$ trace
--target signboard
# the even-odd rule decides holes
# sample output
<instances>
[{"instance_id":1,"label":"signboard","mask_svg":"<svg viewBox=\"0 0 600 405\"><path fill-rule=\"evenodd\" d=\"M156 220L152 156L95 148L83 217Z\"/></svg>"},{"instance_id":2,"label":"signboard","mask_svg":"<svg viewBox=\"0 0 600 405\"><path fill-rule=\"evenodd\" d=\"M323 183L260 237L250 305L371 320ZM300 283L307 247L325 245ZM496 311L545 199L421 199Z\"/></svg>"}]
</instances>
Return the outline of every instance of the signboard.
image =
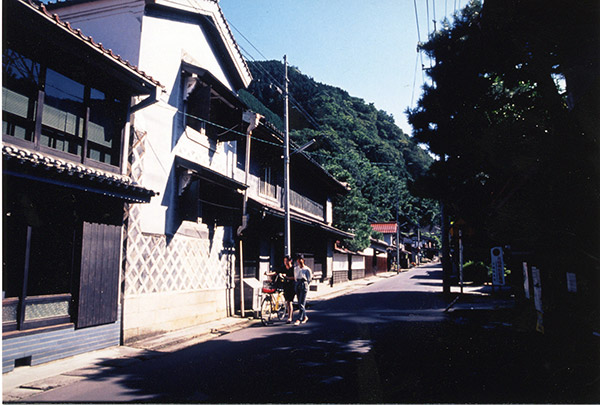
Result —
<instances>
[{"instance_id":1,"label":"signboard","mask_svg":"<svg viewBox=\"0 0 600 405\"><path fill-rule=\"evenodd\" d=\"M574 273L568 272L566 273L567 281L567 288L568 292L575 293L577 292L577 287L576 274Z\"/></svg>"},{"instance_id":2,"label":"signboard","mask_svg":"<svg viewBox=\"0 0 600 405\"><path fill-rule=\"evenodd\" d=\"M504 270L503 255L503 251L501 247L495 247L491 249L492 280L492 284L501 286L505 285Z\"/></svg>"},{"instance_id":3,"label":"signboard","mask_svg":"<svg viewBox=\"0 0 600 405\"><path fill-rule=\"evenodd\" d=\"M526 262L522 262L523 270L524 290L524 291L526 299L530 299L529 277L528 267Z\"/></svg>"}]
</instances>

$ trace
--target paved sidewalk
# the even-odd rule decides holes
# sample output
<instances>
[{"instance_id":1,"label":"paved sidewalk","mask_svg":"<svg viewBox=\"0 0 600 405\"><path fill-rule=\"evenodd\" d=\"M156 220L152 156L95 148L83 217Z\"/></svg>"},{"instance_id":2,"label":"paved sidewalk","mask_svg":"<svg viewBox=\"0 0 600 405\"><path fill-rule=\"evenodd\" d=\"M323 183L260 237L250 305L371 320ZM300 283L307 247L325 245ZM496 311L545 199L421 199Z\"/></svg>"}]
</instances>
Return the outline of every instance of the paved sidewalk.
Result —
<instances>
[{"instance_id":1,"label":"paved sidewalk","mask_svg":"<svg viewBox=\"0 0 600 405\"><path fill-rule=\"evenodd\" d=\"M173 352L189 346L204 342L225 334L260 323L260 319L250 318L231 317L176 331L151 337L131 343L125 346L116 346L66 358L35 366L19 367L8 373L2 374L2 394L3 402L19 402L26 401L29 396L60 387L88 378L114 367L125 367L131 364ZM335 298L385 278L396 276L397 272L388 272L361 279L338 284L331 286L324 284L318 285L317 291L310 291L308 297L309 303Z\"/></svg>"}]
</instances>

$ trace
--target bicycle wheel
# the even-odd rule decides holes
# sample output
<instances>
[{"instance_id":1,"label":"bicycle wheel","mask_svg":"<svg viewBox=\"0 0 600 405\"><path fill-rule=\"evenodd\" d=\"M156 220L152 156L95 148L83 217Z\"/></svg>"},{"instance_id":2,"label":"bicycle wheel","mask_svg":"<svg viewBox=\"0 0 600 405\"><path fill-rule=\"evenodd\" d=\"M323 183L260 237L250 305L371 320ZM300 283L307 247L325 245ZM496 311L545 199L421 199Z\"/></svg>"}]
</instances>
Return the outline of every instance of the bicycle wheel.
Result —
<instances>
[{"instance_id":1,"label":"bicycle wheel","mask_svg":"<svg viewBox=\"0 0 600 405\"><path fill-rule=\"evenodd\" d=\"M283 293L279 292L275 300L275 308L278 320L281 321L285 319L286 315L285 299Z\"/></svg>"},{"instance_id":2,"label":"bicycle wheel","mask_svg":"<svg viewBox=\"0 0 600 405\"><path fill-rule=\"evenodd\" d=\"M266 295L261 304L261 320L262 324L266 326L271 321L272 313L272 300L271 295Z\"/></svg>"}]
</instances>

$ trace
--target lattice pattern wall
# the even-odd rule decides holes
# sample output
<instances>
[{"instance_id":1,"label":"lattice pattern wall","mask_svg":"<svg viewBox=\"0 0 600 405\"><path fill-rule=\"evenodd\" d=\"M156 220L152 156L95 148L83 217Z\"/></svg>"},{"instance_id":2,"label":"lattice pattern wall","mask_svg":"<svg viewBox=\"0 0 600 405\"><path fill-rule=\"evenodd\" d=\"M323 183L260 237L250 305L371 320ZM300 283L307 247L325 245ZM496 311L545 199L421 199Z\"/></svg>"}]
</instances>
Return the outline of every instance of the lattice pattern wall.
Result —
<instances>
[{"instance_id":1,"label":"lattice pattern wall","mask_svg":"<svg viewBox=\"0 0 600 405\"><path fill-rule=\"evenodd\" d=\"M224 289L230 287L230 282L235 262L234 248L223 247L223 228L217 228L211 240L204 238L195 238L177 234L167 242L166 235L146 235L141 232L140 219L140 206L132 203L129 207L127 219L124 284L124 292L126 296L150 293L184 291L207 289ZM129 172L135 182L141 183L143 174L143 165L145 150L143 133L133 131L134 141L131 149Z\"/></svg>"}]
</instances>

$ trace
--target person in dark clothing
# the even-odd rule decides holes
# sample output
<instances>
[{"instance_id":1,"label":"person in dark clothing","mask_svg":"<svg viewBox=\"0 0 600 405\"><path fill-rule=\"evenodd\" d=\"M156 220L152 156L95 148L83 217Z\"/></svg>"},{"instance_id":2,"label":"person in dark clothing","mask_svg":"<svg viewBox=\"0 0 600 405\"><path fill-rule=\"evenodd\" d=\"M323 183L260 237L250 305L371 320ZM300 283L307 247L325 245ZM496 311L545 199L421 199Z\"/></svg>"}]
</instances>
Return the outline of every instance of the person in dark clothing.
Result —
<instances>
[{"instance_id":1,"label":"person in dark clothing","mask_svg":"<svg viewBox=\"0 0 600 405\"><path fill-rule=\"evenodd\" d=\"M294 270L291 258L286 255L283 260L284 262L283 275L284 273L284 285L283 283L284 296L286 303L286 309L288 317L286 323L291 323L293 314L293 302L295 295L295 289Z\"/></svg>"}]
</instances>

